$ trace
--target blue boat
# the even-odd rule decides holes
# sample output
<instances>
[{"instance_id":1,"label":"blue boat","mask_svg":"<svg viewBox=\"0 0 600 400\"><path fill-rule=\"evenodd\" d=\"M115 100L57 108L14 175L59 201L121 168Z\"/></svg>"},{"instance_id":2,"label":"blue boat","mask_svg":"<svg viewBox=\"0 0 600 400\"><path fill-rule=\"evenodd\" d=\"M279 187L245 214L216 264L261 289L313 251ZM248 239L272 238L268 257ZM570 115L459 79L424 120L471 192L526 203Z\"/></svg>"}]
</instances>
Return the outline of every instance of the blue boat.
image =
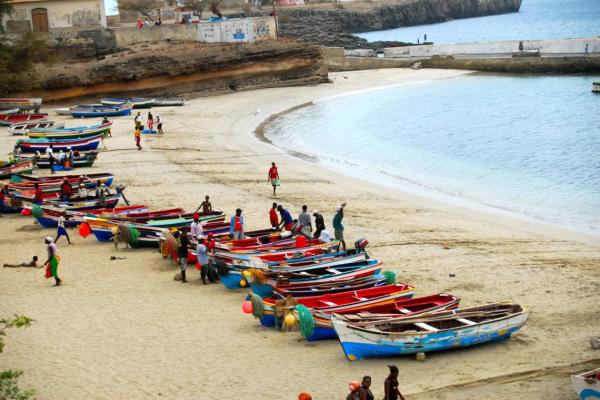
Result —
<instances>
[{"instance_id":1,"label":"blue boat","mask_svg":"<svg viewBox=\"0 0 600 400\"><path fill-rule=\"evenodd\" d=\"M243 278L242 272L244 271L239 269L228 267L228 274L219 274L219 277L224 286L229 289L238 289L242 288L241 282Z\"/></svg>"},{"instance_id":2,"label":"blue boat","mask_svg":"<svg viewBox=\"0 0 600 400\"><path fill-rule=\"evenodd\" d=\"M338 315L331 315L331 321L338 336L344 352L348 360L353 361L373 357L391 357L426 352L440 351L467 347L488 342L504 341L525 325L528 319L528 312L519 305L508 303L494 303L491 304L463 309L435 312L413 317L401 317L376 321L356 322L349 321Z\"/></svg>"},{"instance_id":3,"label":"blue boat","mask_svg":"<svg viewBox=\"0 0 600 400\"><path fill-rule=\"evenodd\" d=\"M74 107L70 109L70 113L73 117L80 118L107 117L126 116L131 114L132 105L128 103L127 104L111 106L112 105L82 105Z\"/></svg>"}]
</instances>

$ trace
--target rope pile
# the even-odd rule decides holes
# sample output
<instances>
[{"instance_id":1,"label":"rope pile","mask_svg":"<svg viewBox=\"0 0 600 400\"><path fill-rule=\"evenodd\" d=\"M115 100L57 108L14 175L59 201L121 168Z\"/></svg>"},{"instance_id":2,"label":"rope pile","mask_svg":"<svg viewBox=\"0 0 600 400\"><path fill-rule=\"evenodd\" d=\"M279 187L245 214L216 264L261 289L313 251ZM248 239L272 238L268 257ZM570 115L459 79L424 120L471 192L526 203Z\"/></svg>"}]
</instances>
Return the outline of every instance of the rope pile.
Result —
<instances>
[{"instance_id":1,"label":"rope pile","mask_svg":"<svg viewBox=\"0 0 600 400\"><path fill-rule=\"evenodd\" d=\"M386 280L386 284L392 284L396 283L396 273L392 271L384 271L383 274Z\"/></svg>"},{"instance_id":2,"label":"rope pile","mask_svg":"<svg viewBox=\"0 0 600 400\"><path fill-rule=\"evenodd\" d=\"M305 306L300 304L295 306L298 316L299 325L301 334L306 338L311 336L314 331L315 324L312 313L311 313L310 309Z\"/></svg>"}]
</instances>

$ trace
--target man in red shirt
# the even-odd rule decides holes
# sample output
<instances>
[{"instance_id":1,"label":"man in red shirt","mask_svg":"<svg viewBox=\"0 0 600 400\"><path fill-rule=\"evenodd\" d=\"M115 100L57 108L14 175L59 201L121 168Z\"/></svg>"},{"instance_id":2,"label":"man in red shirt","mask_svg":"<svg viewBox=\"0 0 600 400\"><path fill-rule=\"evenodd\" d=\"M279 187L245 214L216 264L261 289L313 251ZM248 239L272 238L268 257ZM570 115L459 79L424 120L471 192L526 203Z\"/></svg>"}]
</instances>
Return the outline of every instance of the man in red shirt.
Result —
<instances>
[{"instance_id":1,"label":"man in red shirt","mask_svg":"<svg viewBox=\"0 0 600 400\"><path fill-rule=\"evenodd\" d=\"M62 201L69 201L72 195L72 188L70 183L66 177L65 177L61 185L60 190L60 197Z\"/></svg>"},{"instance_id":2,"label":"man in red shirt","mask_svg":"<svg viewBox=\"0 0 600 400\"><path fill-rule=\"evenodd\" d=\"M269 217L272 228L272 229L277 230L277 229L279 225L279 220L277 212L277 203L274 202L269 212Z\"/></svg>"},{"instance_id":3,"label":"man in red shirt","mask_svg":"<svg viewBox=\"0 0 600 400\"><path fill-rule=\"evenodd\" d=\"M273 187L273 195L277 194L276 193L276 187L280 185L280 180L277 167L276 166L275 162L272 162L272 165L268 173L268 179Z\"/></svg>"},{"instance_id":4,"label":"man in red shirt","mask_svg":"<svg viewBox=\"0 0 600 400\"><path fill-rule=\"evenodd\" d=\"M34 187L35 187L34 199L34 203L40 205L43 203L43 190L40 188L38 183L35 183Z\"/></svg>"}]
</instances>

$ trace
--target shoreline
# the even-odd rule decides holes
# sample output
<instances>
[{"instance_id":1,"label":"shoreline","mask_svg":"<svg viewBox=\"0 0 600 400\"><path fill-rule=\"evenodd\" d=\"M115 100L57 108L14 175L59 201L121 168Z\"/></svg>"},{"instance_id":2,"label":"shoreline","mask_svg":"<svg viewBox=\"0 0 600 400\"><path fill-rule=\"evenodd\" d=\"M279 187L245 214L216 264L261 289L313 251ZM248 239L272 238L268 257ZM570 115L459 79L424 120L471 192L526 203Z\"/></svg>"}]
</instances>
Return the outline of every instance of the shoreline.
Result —
<instances>
[{"instance_id":1,"label":"shoreline","mask_svg":"<svg viewBox=\"0 0 600 400\"><path fill-rule=\"evenodd\" d=\"M163 119L165 136L142 136L142 152L134 149L132 117L115 118L112 133L93 168L76 171L80 173L112 171L118 183L127 185L126 194L131 203L157 208L195 209L207 193L214 207L229 214L241 206L249 230L268 226L268 210L273 201L282 204L295 216L303 204L322 213L329 228L336 204L347 201L344 223L349 246L358 237L369 238L369 255L382 261L385 269L397 271L400 281L416 286L416 296L447 292L459 296L464 307L507 299L529 307L532 316L527 326L506 342L428 355L424 363L405 357L347 362L337 340L308 343L297 332L281 333L261 327L254 318L240 312L247 290L231 291L220 285L201 285L197 271L189 265L190 284L172 281L178 268L172 261L162 259L155 249L122 249L71 233L74 245L59 241L61 288L54 288L43 277L43 270L0 268L0 315L25 314L36 320L30 328L10 332L0 362L3 368L24 370L21 387L37 389L39 397L47 400L76 398L183 399L216 399L252 397L268 400L294 399L304 390L317 399L345 398L348 382L371 374L376 398L382 398L388 363L399 365L402 392L414 400L437 400L443 391L446 400L481 398L522 400L542 397L552 400L573 398L568 375L593 358L588 342L600 329L596 300L600 279L600 252L571 235L562 239L543 227L535 233L529 224L450 206L351 177L298 158L260 140L252 132L270 115L319 98L374 86L463 75L465 71L431 70L382 70L332 74L333 85L266 89L192 99L185 107L156 109ZM42 229L20 215L3 216L0 243L5 262L16 263L44 253L43 238L55 231ZM267 181L267 170L273 160L279 165L282 185L274 197ZM1 130L0 151L8 152L16 138ZM67 122L67 126L81 125L83 121L57 116L52 119ZM243 368L232 380L232 368ZM110 255L126 259L111 260Z\"/></svg>"},{"instance_id":2,"label":"shoreline","mask_svg":"<svg viewBox=\"0 0 600 400\"><path fill-rule=\"evenodd\" d=\"M271 114L256 126L253 131L254 138L304 161L318 164L333 172L340 173L350 178L359 180L365 183L372 183L400 193L413 195L428 201L438 203L442 206L457 207L466 211L472 211L491 217L506 217L531 225L535 232L550 230L552 234L567 238L575 238L589 245L600 248L600 232L591 232L571 226L561 226L538 217L520 213L509 208L504 208L431 188L401 176L389 174L383 174L374 179L367 179L369 172L358 166L351 166L349 171L336 164L296 150L283 148L276 145L266 136L267 127L277 120L293 112L319 103L333 100L340 97L354 96L374 91L385 90L393 88L430 83L434 80L431 80L395 84L345 92L330 96L316 98ZM503 74L479 72L475 71L466 73L460 76L479 75L486 75L501 76ZM445 79L453 79L456 77L450 77Z\"/></svg>"}]
</instances>

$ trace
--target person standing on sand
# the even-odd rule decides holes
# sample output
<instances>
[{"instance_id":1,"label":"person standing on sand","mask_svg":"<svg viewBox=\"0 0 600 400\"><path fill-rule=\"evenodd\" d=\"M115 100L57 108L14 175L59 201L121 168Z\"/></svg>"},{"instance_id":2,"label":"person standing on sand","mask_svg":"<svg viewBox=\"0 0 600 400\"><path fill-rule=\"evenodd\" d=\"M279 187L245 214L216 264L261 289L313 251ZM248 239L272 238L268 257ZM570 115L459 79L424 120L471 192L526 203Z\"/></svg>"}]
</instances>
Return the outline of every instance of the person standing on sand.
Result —
<instances>
[{"instance_id":1,"label":"person standing on sand","mask_svg":"<svg viewBox=\"0 0 600 400\"><path fill-rule=\"evenodd\" d=\"M371 390L370 391L371 381L371 377L369 376L364 376L362 382L359 392L359 400L373 400L375 399L373 394Z\"/></svg>"},{"instance_id":2,"label":"person standing on sand","mask_svg":"<svg viewBox=\"0 0 600 400\"><path fill-rule=\"evenodd\" d=\"M277 213L277 203L273 202L272 207L269 212L269 216L270 222L272 229L277 230L279 226L279 219Z\"/></svg>"},{"instance_id":3,"label":"person standing on sand","mask_svg":"<svg viewBox=\"0 0 600 400\"><path fill-rule=\"evenodd\" d=\"M590 44L586 43L584 51L584 55L587 56L589 56L589 45Z\"/></svg>"},{"instance_id":4,"label":"person standing on sand","mask_svg":"<svg viewBox=\"0 0 600 400\"><path fill-rule=\"evenodd\" d=\"M51 173L51 174L55 174L54 165L56 161L53 151L53 145L48 146L45 151L49 162Z\"/></svg>"},{"instance_id":5,"label":"person standing on sand","mask_svg":"<svg viewBox=\"0 0 600 400\"><path fill-rule=\"evenodd\" d=\"M208 254L208 250L203 237L198 239L198 243L196 248L197 260L198 264L200 268L201 279L204 285L207 285L206 278L208 271L208 267L209 261Z\"/></svg>"},{"instance_id":6,"label":"person standing on sand","mask_svg":"<svg viewBox=\"0 0 600 400\"><path fill-rule=\"evenodd\" d=\"M70 242L70 238L67 231L67 226L66 222L69 217L65 210L63 211L58 220L57 227L57 235L53 243L57 243L58 239L64 235L67 239L69 245L73 244Z\"/></svg>"},{"instance_id":7,"label":"person standing on sand","mask_svg":"<svg viewBox=\"0 0 600 400\"><path fill-rule=\"evenodd\" d=\"M313 238L318 239L321 234L322 231L326 229L323 216L316 210L312 211L313 216L315 219L315 225L316 229Z\"/></svg>"},{"instance_id":8,"label":"person standing on sand","mask_svg":"<svg viewBox=\"0 0 600 400\"><path fill-rule=\"evenodd\" d=\"M157 114L156 118L157 126L157 130L159 135L163 135L162 124L162 120L161 116Z\"/></svg>"},{"instance_id":9,"label":"person standing on sand","mask_svg":"<svg viewBox=\"0 0 600 400\"><path fill-rule=\"evenodd\" d=\"M346 251L346 244L344 238L344 227L342 221L344 217L343 213L346 203L344 203L336 207L336 213L333 219L332 226L333 224L335 239L341 242L343 246L343 250Z\"/></svg>"},{"instance_id":10,"label":"person standing on sand","mask_svg":"<svg viewBox=\"0 0 600 400\"><path fill-rule=\"evenodd\" d=\"M294 223L291 214L285 209L284 209L282 205L278 205L277 208L280 214L281 218L280 226L277 228L281 229L285 228L287 231L291 231Z\"/></svg>"},{"instance_id":11,"label":"person standing on sand","mask_svg":"<svg viewBox=\"0 0 600 400\"><path fill-rule=\"evenodd\" d=\"M143 23L142 23L141 19L138 19L137 23L136 25L138 29L141 29L143 27Z\"/></svg>"},{"instance_id":12,"label":"person standing on sand","mask_svg":"<svg viewBox=\"0 0 600 400\"><path fill-rule=\"evenodd\" d=\"M151 130L153 129L154 121L153 116L151 111L149 111L147 117L147 126L149 130Z\"/></svg>"},{"instance_id":13,"label":"person standing on sand","mask_svg":"<svg viewBox=\"0 0 600 400\"><path fill-rule=\"evenodd\" d=\"M277 186L280 186L280 179L277 168L275 162L272 162L272 165L268 172L268 182L270 182L273 188L273 195L276 195L276 190Z\"/></svg>"},{"instance_id":14,"label":"person standing on sand","mask_svg":"<svg viewBox=\"0 0 600 400\"><path fill-rule=\"evenodd\" d=\"M305 236L306 238L311 239L312 237L312 225L311 216L307 211L307 205L303 205L302 208L302 212L299 214L298 219L299 222L302 226L301 230L301 234Z\"/></svg>"},{"instance_id":15,"label":"person standing on sand","mask_svg":"<svg viewBox=\"0 0 600 400\"><path fill-rule=\"evenodd\" d=\"M208 278L211 283L215 283L219 278L218 274L216 270L216 263L215 252L216 242L214 238L214 234L212 232L208 232L206 244L209 259L208 264Z\"/></svg>"},{"instance_id":16,"label":"person standing on sand","mask_svg":"<svg viewBox=\"0 0 600 400\"><path fill-rule=\"evenodd\" d=\"M53 243L53 239L49 236L45 238L45 243L47 247L48 259L43 264L47 266L46 273L46 277L48 280L52 276L56 282L54 286L60 286L62 281L58 276L58 267L60 262L60 258L58 257L56 244Z\"/></svg>"},{"instance_id":17,"label":"person standing on sand","mask_svg":"<svg viewBox=\"0 0 600 400\"><path fill-rule=\"evenodd\" d=\"M190 236L194 239L198 240L203 237L203 228L201 223L199 220L199 216L197 213L193 214L193 221L190 226Z\"/></svg>"},{"instance_id":18,"label":"person standing on sand","mask_svg":"<svg viewBox=\"0 0 600 400\"><path fill-rule=\"evenodd\" d=\"M386 379L384 383L384 391L385 395L383 400L405 400L405 399L399 390L399 386L398 379L399 371L397 366L393 365L388 365L390 372L389 376Z\"/></svg>"},{"instance_id":19,"label":"person standing on sand","mask_svg":"<svg viewBox=\"0 0 600 400\"><path fill-rule=\"evenodd\" d=\"M232 239L236 240L240 240L245 238L243 226L244 226L244 222L242 214L242 210L238 208L235 213L235 215L231 217L230 224L230 235Z\"/></svg>"},{"instance_id":20,"label":"person standing on sand","mask_svg":"<svg viewBox=\"0 0 600 400\"><path fill-rule=\"evenodd\" d=\"M178 236L178 247L177 254L178 260L180 267L182 280L182 284L187 282L186 277L186 271L188 255L188 251L189 239L186 231L179 232L178 230L179 235Z\"/></svg>"},{"instance_id":21,"label":"person standing on sand","mask_svg":"<svg viewBox=\"0 0 600 400\"><path fill-rule=\"evenodd\" d=\"M139 110L134 118L135 127L136 131L138 129L142 130L141 129L142 120L141 113L139 112Z\"/></svg>"},{"instance_id":22,"label":"person standing on sand","mask_svg":"<svg viewBox=\"0 0 600 400\"><path fill-rule=\"evenodd\" d=\"M137 147L138 151L142 150L141 143L141 133L140 128L136 127L136 129L134 133L135 143Z\"/></svg>"},{"instance_id":23,"label":"person standing on sand","mask_svg":"<svg viewBox=\"0 0 600 400\"><path fill-rule=\"evenodd\" d=\"M195 211L196 214L202 207L202 214L205 215L210 214L208 213L212 212L212 206L209 200L209 196L207 195L206 194L205 199L198 207Z\"/></svg>"}]
</instances>

